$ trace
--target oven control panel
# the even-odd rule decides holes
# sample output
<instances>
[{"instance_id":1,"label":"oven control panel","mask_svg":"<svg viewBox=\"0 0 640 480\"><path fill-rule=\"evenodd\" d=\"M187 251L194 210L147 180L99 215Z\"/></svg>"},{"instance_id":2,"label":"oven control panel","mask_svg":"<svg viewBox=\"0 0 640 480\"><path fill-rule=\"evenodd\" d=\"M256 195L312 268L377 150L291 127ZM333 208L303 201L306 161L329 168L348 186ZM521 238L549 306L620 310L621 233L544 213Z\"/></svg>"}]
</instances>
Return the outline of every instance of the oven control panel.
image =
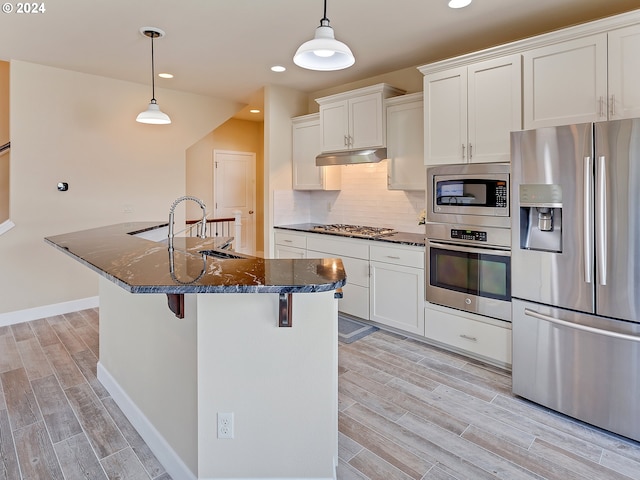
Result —
<instances>
[{"instance_id":1,"label":"oven control panel","mask_svg":"<svg viewBox=\"0 0 640 480\"><path fill-rule=\"evenodd\" d=\"M456 229L451 229L451 239L465 240L472 241L487 242L487 232L483 231L468 230Z\"/></svg>"},{"instance_id":2,"label":"oven control panel","mask_svg":"<svg viewBox=\"0 0 640 480\"><path fill-rule=\"evenodd\" d=\"M507 207L507 186L506 182L497 182L495 191L496 193L496 207L505 208Z\"/></svg>"}]
</instances>

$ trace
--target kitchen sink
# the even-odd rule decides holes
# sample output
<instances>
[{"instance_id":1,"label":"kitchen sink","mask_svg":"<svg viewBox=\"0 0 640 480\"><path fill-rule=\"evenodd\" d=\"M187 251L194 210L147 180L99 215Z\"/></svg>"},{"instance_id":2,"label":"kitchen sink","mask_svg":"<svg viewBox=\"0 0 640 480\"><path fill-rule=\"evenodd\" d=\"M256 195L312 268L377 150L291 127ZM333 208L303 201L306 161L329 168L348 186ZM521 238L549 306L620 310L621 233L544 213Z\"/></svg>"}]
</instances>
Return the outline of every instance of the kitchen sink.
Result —
<instances>
[{"instance_id":1,"label":"kitchen sink","mask_svg":"<svg viewBox=\"0 0 640 480\"><path fill-rule=\"evenodd\" d=\"M203 250L198 253L200 253L214 258L223 259L247 259L248 257L244 255L235 253L235 252L216 250Z\"/></svg>"}]
</instances>

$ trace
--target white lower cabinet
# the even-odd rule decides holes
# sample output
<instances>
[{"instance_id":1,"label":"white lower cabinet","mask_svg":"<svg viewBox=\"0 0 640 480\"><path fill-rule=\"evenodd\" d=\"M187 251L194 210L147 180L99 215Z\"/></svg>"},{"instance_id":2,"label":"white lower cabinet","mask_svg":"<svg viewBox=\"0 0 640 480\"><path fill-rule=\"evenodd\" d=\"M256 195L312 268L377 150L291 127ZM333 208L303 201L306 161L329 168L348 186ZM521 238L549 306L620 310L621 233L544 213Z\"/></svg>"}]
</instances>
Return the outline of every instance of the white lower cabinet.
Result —
<instances>
[{"instance_id":1,"label":"white lower cabinet","mask_svg":"<svg viewBox=\"0 0 640 480\"><path fill-rule=\"evenodd\" d=\"M369 246L367 241L317 234L308 234L307 239L307 258L315 258L336 257L341 259L347 275L347 282L343 288L343 298L338 301L338 308L340 312L368 320L369 316Z\"/></svg>"},{"instance_id":2,"label":"white lower cabinet","mask_svg":"<svg viewBox=\"0 0 640 480\"><path fill-rule=\"evenodd\" d=\"M430 343L503 367L510 368L512 362L511 323L424 302L425 288L424 247L413 246L309 233L277 230L275 236L277 258L340 258L347 274L347 282L343 288L344 297L339 300L339 311L402 332L426 338Z\"/></svg>"},{"instance_id":3,"label":"white lower cabinet","mask_svg":"<svg viewBox=\"0 0 640 480\"><path fill-rule=\"evenodd\" d=\"M314 234L307 234L307 258L339 257L342 261L347 275L347 283L343 288L344 297L339 301L339 311L362 319L369 320L413 334L424 335L424 248L395 244L380 245L376 242L365 240Z\"/></svg>"},{"instance_id":4,"label":"white lower cabinet","mask_svg":"<svg viewBox=\"0 0 640 480\"><path fill-rule=\"evenodd\" d=\"M391 247L372 245L370 249L370 320L414 334L424 335L424 314L423 301L425 288L424 283L424 249L395 246Z\"/></svg>"},{"instance_id":5,"label":"white lower cabinet","mask_svg":"<svg viewBox=\"0 0 640 480\"><path fill-rule=\"evenodd\" d=\"M512 362L511 331L511 323L493 319L432 304L427 304L425 308L425 337L435 342L497 365L510 367Z\"/></svg>"}]
</instances>

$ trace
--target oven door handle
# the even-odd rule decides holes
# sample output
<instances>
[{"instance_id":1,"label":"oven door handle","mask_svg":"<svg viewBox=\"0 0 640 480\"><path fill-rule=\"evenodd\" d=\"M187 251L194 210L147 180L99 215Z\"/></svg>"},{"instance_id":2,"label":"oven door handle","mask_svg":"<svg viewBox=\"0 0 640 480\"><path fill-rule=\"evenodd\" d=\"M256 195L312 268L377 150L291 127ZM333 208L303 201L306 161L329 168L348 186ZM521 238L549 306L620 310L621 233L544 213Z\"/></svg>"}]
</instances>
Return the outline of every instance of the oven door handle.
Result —
<instances>
[{"instance_id":1,"label":"oven door handle","mask_svg":"<svg viewBox=\"0 0 640 480\"><path fill-rule=\"evenodd\" d=\"M430 240L426 240L429 247L434 247L456 251L468 253L488 254L500 256L510 257L511 255L510 250L502 250L496 249L480 248L469 246L457 244L434 242Z\"/></svg>"}]
</instances>

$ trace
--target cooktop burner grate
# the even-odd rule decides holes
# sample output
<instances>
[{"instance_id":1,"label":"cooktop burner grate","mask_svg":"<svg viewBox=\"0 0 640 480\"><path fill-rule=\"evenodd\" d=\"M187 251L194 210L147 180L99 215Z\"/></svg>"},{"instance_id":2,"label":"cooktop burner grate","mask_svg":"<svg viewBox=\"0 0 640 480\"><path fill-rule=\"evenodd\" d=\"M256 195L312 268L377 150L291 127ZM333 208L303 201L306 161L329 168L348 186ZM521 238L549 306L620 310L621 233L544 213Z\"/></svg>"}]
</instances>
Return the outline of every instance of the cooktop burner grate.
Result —
<instances>
[{"instance_id":1,"label":"cooktop burner grate","mask_svg":"<svg viewBox=\"0 0 640 480\"><path fill-rule=\"evenodd\" d=\"M355 236L369 238L373 238L391 235L395 233L395 230L387 227L375 227L358 225L340 224L328 224L326 225L320 225L313 228L316 231L351 236Z\"/></svg>"}]
</instances>

